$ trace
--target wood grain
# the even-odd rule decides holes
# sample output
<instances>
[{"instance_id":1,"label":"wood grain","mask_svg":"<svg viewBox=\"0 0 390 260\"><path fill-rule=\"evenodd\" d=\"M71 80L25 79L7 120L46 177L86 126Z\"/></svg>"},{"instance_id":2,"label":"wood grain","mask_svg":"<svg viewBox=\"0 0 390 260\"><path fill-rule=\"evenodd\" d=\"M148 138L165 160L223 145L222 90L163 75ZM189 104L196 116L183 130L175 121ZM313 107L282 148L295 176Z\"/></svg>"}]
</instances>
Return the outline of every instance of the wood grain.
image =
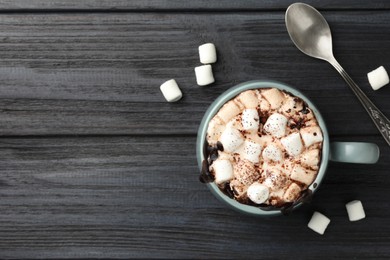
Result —
<instances>
[{"instance_id":1,"label":"wood grain","mask_svg":"<svg viewBox=\"0 0 390 260\"><path fill-rule=\"evenodd\" d=\"M323 113L332 135L372 135L378 133L368 116L336 71L324 62L307 57L298 51L289 38L285 28L283 12L265 13L148 13L126 14L104 13L88 14L82 13L60 14L14 14L0 15L0 112L0 135L44 135L169 134L195 134L200 121L209 104L224 91L238 83L255 79L273 79L288 83L307 94ZM375 92L368 85L366 73L380 65L390 64L390 16L388 11L365 12L361 11L347 12L323 12L333 29L335 52L340 62L367 94L385 114L390 115L389 99L390 91L385 89ZM199 65L197 49L198 45L208 41L216 43L219 61L213 67L216 83L208 87L196 87L193 68ZM164 101L159 89L160 84L169 78L175 78L183 91L184 97L179 103L169 104Z\"/></svg>"},{"instance_id":2,"label":"wood grain","mask_svg":"<svg viewBox=\"0 0 390 260\"><path fill-rule=\"evenodd\" d=\"M390 259L389 166L389 149L363 109L336 71L324 62L307 57L297 50L289 38L284 25L284 11L293 0L263 1L239 1L93 0L0 0L0 258L94 258L167 258L314 259ZM217 200L198 179L198 170L195 154L196 133L201 119L208 106L223 92L236 84L253 79L274 79L290 84L305 93L318 107L327 123L332 141L364 141L378 144L381 151L380 161L374 165L330 163L325 179L310 205L304 205L291 215L266 219L249 217L235 212ZM390 2L381 0L367 1L312 0L307 2L320 9L332 28L335 55L352 77L385 114L390 116L390 91L387 87L375 92L368 85L366 73L381 65L390 67ZM218 52L218 61L213 67L216 83L208 87L196 87L193 68L199 65L197 46L205 42L215 42ZM173 104L165 102L159 90L160 84L171 77L176 79L184 93L183 99ZM306 227L314 209L330 217L331 222L324 236L320 236ZM362 200L367 218L358 222L349 222L344 203L355 199Z\"/></svg>"},{"instance_id":3,"label":"wood grain","mask_svg":"<svg viewBox=\"0 0 390 260\"><path fill-rule=\"evenodd\" d=\"M387 190L390 184L388 173L390 165L388 158L389 147L377 137L364 137L365 141L378 143L382 152L379 162L375 166L331 163L327 175L312 204L303 206L291 215L264 219L240 215L216 200L203 184L199 182L195 154L195 137L115 137L0 138L0 210L0 258L45 258L148 257L171 258L262 258L266 255L275 258L285 258L295 254L305 259L326 255L331 258L341 258L353 255L358 259L390 256L390 212L386 210L390 196ZM331 223L323 238L305 227L314 210L319 210L331 218ZM368 217L360 222L349 223L344 203L354 199L362 200ZM338 140L356 141L361 138L353 137Z\"/></svg>"},{"instance_id":4,"label":"wood grain","mask_svg":"<svg viewBox=\"0 0 390 260\"><path fill-rule=\"evenodd\" d=\"M174 0L134 0L130 1L124 0L86 0L82 1L74 0L51 0L47 1L43 0L0 0L0 11L80 11L144 11L179 10L203 11L212 10L226 11L249 10L247 11L281 9L285 10L288 6L297 1L289 0L284 0L272 1L268 0L264 1L248 0L244 1L224 0L215 1L199 0L186 1ZM390 8L390 4L386 1L382 0L364 1L358 1L348 0L342 1L330 0L326 1L314 0L309 0L304 2L320 9L381 9Z\"/></svg>"}]
</instances>

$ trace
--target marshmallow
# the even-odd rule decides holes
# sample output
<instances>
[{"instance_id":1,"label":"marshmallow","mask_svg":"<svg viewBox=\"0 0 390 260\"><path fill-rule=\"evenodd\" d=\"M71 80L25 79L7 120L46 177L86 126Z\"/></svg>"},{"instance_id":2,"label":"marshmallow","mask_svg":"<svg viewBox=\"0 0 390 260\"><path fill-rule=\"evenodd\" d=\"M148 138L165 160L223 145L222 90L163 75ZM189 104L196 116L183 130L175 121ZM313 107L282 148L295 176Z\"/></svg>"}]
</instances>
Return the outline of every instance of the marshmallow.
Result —
<instances>
[{"instance_id":1,"label":"marshmallow","mask_svg":"<svg viewBox=\"0 0 390 260\"><path fill-rule=\"evenodd\" d=\"M288 121L286 117L281 114L277 113L274 113L269 117L264 125L264 130L268 133L278 138L280 138L284 136L285 135L287 122Z\"/></svg>"},{"instance_id":2,"label":"marshmallow","mask_svg":"<svg viewBox=\"0 0 390 260\"><path fill-rule=\"evenodd\" d=\"M262 98L260 101L260 110L263 112L268 112L270 109L270 104L266 99Z\"/></svg>"},{"instance_id":3,"label":"marshmallow","mask_svg":"<svg viewBox=\"0 0 390 260\"><path fill-rule=\"evenodd\" d=\"M297 199L301 191L301 190L300 186L293 182L290 185L285 192L283 196L283 199L287 202L292 202Z\"/></svg>"},{"instance_id":4,"label":"marshmallow","mask_svg":"<svg viewBox=\"0 0 390 260\"><path fill-rule=\"evenodd\" d=\"M367 74L368 80L371 86L374 90L378 90L379 89L385 85L389 83L389 77L384 67L382 66L381 66L376 69L372 71Z\"/></svg>"},{"instance_id":5,"label":"marshmallow","mask_svg":"<svg viewBox=\"0 0 390 260\"><path fill-rule=\"evenodd\" d=\"M234 160L234 158L232 154L224 152L220 152L219 154L218 152L218 159L219 159L223 160L221 159L232 161Z\"/></svg>"},{"instance_id":6,"label":"marshmallow","mask_svg":"<svg viewBox=\"0 0 390 260\"><path fill-rule=\"evenodd\" d=\"M199 47L199 52L200 62L204 64L216 63L217 58L215 45L212 43L207 43L200 46Z\"/></svg>"},{"instance_id":7,"label":"marshmallow","mask_svg":"<svg viewBox=\"0 0 390 260\"><path fill-rule=\"evenodd\" d=\"M220 142L221 142L224 148L224 151L229 152L234 152L244 141L244 139L241 133L236 129L232 127L229 127L225 129L220 138Z\"/></svg>"},{"instance_id":8,"label":"marshmallow","mask_svg":"<svg viewBox=\"0 0 390 260\"><path fill-rule=\"evenodd\" d=\"M242 124L244 130L258 130L259 126L259 115L256 109L245 109L242 114L241 120Z\"/></svg>"},{"instance_id":9,"label":"marshmallow","mask_svg":"<svg viewBox=\"0 0 390 260\"><path fill-rule=\"evenodd\" d=\"M215 81L214 78L211 65L203 65L201 66L195 67L196 80L198 85L201 86L209 85Z\"/></svg>"},{"instance_id":10,"label":"marshmallow","mask_svg":"<svg viewBox=\"0 0 390 260\"><path fill-rule=\"evenodd\" d=\"M284 95L279 90L275 88L272 88L268 90L262 92L262 94L265 98L270 104L271 105L271 109L275 109L279 108L282 104L284 100Z\"/></svg>"},{"instance_id":11,"label":"marshmallow","mask_svg":"<svg viewBox=\"0 0 390 260\"><path fill-rule=\"evenodd\" d=\"M264 149L262 155L265 161L269 161L280 162L282 161L282 151L276 146L272 144L270 144Z\"/></svg>"},{"instance_id":12,"label":"marshmallow","mask_svg":"<svg viewBox=\"0 0 390 260\"><path fill-rule=\"evenodd\" d=\"M160 87L160 89L165 98L168 102L174 102L180 100L182 97L182 93L178 85L174 79L172 79L163 83Z\"/></svg>"},{"instance_id":13,"label":"marshmallow","mask_svg":"<svg viewBox=\"0 0 390 260\"><path fill-rule=\"evenodd\" d=\"M231 100L222 106L222 107L217 114L222 121L226 123L227 123L234 117L238 115L241 111L240 109L233 100Z\"/></svg>"},{"instance_id":14,"label":"marshmallow","mask_svg":"<svg viewBox=\"0 0 390 260\"><path fill-rule=\"evenodd\" d=\"M208 136L207 138L209 143L216 143L225 129L225 125L219 117L214 117L209 123L207 132Z\"/></svg>"},{"instance_id":15,"label":"marshmallow","mask_svg":"<svg viewBox=\"0 0 390 260\"><path fill-rule=\"evenodd\" d=\"M351 221L357 221L365 218L365 214L363 206L360 200L355 200L346 204L346 208L348 213L349 219Z\"/></svg>"},{"instance_id":16,"label":"marshmallow","mask_svg":"<svg viewBox=\"0 0 390 260\"><path fill-rule=\"evenodd\" d=\"M253 163L258 163L259 161L259 157L261 153L262 148L260 144L250 141L245 141L243 147L244 145L243 151L242 158L250 161Z\"/></svg>"},{"instance_id":17,"label":"marshmallow","mask_svg":"<svg viewBox=\"0 0 390 260\"><path fill-rule=\"evenodd\" d=\"M260 173L255 167L253 163L249 161L244 159L245 160L238 160L238 161L233 167L233 171L235 179L245 186L248 186L260 178Z\"/></svg>"},{"instance_id":18,"label":"marshmallow","mask_svg":"<svg viewBox=\"0 0 390 260\"><path fill-rule=\"evenodd\" d=\"M297 99L297 98L289 96L284 102L279 111L284 114L288 116L292 116L295 115L296 111L299 111L303 109L302 102L298 100Z\"/></svg>"},{"instance_id":19,"label":"marshmallow","mask_svg":"<svg viewBox=\"0 0 390 260\"><path fill-rule=\"evenodd\" d=\"M251 90L249 90L243 92L237 96L237 101L238 99L240 103L244 105L245 108L257 108L259 104L259 100L255 91Z\"/></svg>"},{"instance_id":20,"label":"marshmallow","mask_svg":"<svg viewBox=\"0 0 390 260\"><path fill-rule=\"evenodd\" d=\"M255 203L258 204L264 203L264 202L268 200L269 194L269 189L268 187L257 182L251 184L247 190L247 194L250 200Z\"/></svg>"},{"instance_id":21,"label":"marshmallow","mask_svg":"<svg viewBox=\"0 0 390 260\"><path fill-rule=\"evenodd\" d=\"M263 182L263 184L270 188L272 191L276 191L282 188L286 185L287 180L288 180L286 175L279 168L279 167L272 166L266 168L264 173L262 174L265 178Z\"/></svg>"},{"instance_id":22,"label":"marshmallow","mask_svg":"<svg viewBox=\"0 0 390 260\"><path fill-rule=\"evenodd\" d=\"M225 160L217 159L217 160L213 162L212 166L214 170L215 178L215 182L218 184L220 184L230 180L234 178L233 169L233 168L229 160Z\"/></svg>"},{"instance_id":23,"label":"marshmallow","mask_svg":"<svg viewBox=\"0 0 390 260\"><path fill-rule=\"evenodd\" d=\"M315 143L323 141L323 138L321 130L318 126L314 126L310 127L302 128L300 131L302 138L306 147L308 147Z\"/></svg>"},{"instance_id":24,"label":"marshmallow","mask_svg":"<svg viewBox=\"0 0 390 260\"><path fill-rule=\"evenodd\" d=\"M316 176L316 171L311 171L313 170L306 169L299 165L297 165L292 169L290 177L293 180L300 182L304 184L309 185L313 182Z\"/></svg>"},{"instance_id":25,"label":"marshmallow","mask_svg":"<svg viewBox=\"0 0 390 260\"><path fill-rule=\"evenodd\" d=\"M320 157L320 153L319 149L314 149L306 151L300 156L300 158L301 164L306 167L308 167L314 169L318 169L318 166Z\"/></svg>"},{"instance_id":26,"label":"marshmallow","mask_svg":"<svg viewBox=\"0 0 390 260\"><path fill-rule=\"evenodd\" d=\"M308 222L308 227L314 231L322 235L323 235L326 229L330 222L330 219L328 218L324 215L318 212L314 212L314 213L309 223Z\"/></svg>"},{"instance_id":27,"label":"marshmallow","mask_svg":"<svg viewBox=\"0 0 390 260\"><path fill-rule=\"evenodd\" d=\"M296 132L289 135L288 136L281 139L281 142L284 147L289 155L294 156L296 156L300 154L302 150L303 147L301 139L300 134Z\"/></svg>"}]
</instances>

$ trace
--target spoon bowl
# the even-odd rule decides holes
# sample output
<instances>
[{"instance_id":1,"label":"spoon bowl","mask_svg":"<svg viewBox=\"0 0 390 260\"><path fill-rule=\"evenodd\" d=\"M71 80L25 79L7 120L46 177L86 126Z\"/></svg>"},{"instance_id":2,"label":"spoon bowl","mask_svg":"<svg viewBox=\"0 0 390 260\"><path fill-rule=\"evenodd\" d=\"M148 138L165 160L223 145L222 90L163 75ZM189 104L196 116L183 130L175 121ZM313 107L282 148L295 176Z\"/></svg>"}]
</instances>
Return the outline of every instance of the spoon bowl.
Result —
<instances>
[{"instance_id":1,"label":"spoon bowl","mask_svg":"<svg viewBox=\"0 0 390 260\"><path fill-rule=\"evenodd\" d=\"M390 121L371 101L351 78L333 56L332 43L332 38L330 28L324 17L316 9L309 5L302 3L294 3L287 8L285 19L286 27L291 39L298 49L309 56L327 61L339 72L363 106L382 135L386 142L390 145Z\"/></svg>"},{"instance_id":2,"label":"spoon bowl","mask_svg":"<svg viewBox=\"0 0 390 260\"><path fill-rule=\"evenodd\" d=\"M306 4L300 3L296 3L289 6L286 12L285 21L290 36L295 45L304 53L312 57L327 60L333 57L332 44L332 40L330 28L327 22L321 14L317 10ZM297 19L298 16L301 19Z\"/></svg>"}]
</instances>

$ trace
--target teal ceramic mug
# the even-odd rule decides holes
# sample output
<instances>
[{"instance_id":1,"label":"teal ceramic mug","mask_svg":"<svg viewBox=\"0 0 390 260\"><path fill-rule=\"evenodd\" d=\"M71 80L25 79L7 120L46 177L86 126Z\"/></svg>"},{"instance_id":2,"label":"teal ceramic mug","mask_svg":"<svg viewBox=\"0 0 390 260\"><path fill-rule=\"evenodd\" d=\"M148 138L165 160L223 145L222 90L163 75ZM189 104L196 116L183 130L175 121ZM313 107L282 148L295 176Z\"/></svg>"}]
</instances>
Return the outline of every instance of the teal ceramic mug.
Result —
<instances>
[{"instance_id":1,"label":"teal ceramic mug","mask_svg":"<svg viewBox=\"0 0 390 260\"><path fill-rule=\"evenodd\" d=\"M323 133L323 141L320 166L316 178L308 188L311 192L315 192L319 187L325 175L329 160L350 163L364 163L371 164L376 163L379 157L379 149L377 145L372 143L354 142L334 142L330 143L329 138L328 131L323 118L316 107L307 97L297 90L283 83L267 80L258 80L243 83L231 88L219 96L210 106L206 112L201 122L198 132L196 150L198 166L200 171L202 168L202 163L205 158L203 153L204 149L208 126L209 122L224 104L242 92L250 89L271 88L275 88L286 91L302 99L312 110ZM239 212L257 216L267 216L278 215L282 213L280 209L268 210L264 210L260 208L240 203L224 194L214 182L207 183L208 187L217 198ZM295 209L302 204L298 203L292 208Z\"/></svg>"}]
</instances>

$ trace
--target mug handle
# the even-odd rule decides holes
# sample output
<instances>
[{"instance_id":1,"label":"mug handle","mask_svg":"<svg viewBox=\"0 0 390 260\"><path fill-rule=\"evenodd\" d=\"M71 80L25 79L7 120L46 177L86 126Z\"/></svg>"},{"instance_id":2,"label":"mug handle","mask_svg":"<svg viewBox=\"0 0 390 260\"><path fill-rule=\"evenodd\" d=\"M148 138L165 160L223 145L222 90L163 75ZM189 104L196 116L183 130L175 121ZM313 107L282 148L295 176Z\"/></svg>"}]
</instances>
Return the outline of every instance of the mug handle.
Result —
<instances>
[{"instance_id":1,"label":"mug handle","mask_svg":"<svg viewBox=\"0 0 390 260\"><path fill-rule=\"evenodd\" d=\"M356 142L332 142L330 145L330 160L340 162L352 163L367 164L373 164L377 162L379 158L380 152L379 148L376 144L372 143Z\"/></svg>"}]
</instances>

